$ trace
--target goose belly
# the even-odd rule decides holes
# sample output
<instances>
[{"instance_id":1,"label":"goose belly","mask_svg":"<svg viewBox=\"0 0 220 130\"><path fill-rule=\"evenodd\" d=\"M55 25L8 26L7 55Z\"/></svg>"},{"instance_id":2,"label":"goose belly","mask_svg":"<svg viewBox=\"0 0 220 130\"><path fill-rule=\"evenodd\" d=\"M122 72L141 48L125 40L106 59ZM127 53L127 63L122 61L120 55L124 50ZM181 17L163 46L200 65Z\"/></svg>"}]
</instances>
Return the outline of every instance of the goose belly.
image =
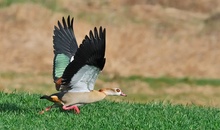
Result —
<instances>
[{"instance_id":1,"label":"goose belly","mask_svg":"<svg viewBox=\"0 0 220 130\"><path fill-rule=\"evenodd\" d=\"M105 94L97 91L93 91L91 92L68 92L63 96L62 101L65 103L63 104L68 106L69 105L81 104L85 104L94 102L99 101L105 98L106 96Z\"/></svg>"}]
</instances>

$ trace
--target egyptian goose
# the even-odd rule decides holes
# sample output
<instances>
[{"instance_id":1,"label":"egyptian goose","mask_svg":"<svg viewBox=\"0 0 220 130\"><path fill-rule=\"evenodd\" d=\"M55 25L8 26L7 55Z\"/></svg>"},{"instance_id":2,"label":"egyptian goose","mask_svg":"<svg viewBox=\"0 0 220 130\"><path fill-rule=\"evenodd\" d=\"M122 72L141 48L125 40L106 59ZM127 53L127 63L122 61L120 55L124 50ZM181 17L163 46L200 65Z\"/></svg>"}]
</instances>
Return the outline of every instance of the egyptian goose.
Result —
<instances>
[{"instance_id":1,"label":"egyptian goose","mask_svg":"<svg viewBox=\"0 0 220 130\"><path fill-rule=\"evenodd\" d=\"M105 28L99 27L99 32L95 26L94 32L90 31L88 37L87 34L79 47L78 47L74 33L73 26L73 17L71 20L69 15L66 23L64 16L62 20L63 26L58 20L58 28L56 25L54 28L53 44L54 50L53 75L54 80L56 89L61 92L53 94L49 96L45 95L39 99L46 99L54 103L53 105L46 108L45 110L47 111L54 107L58 106L62 106L63 110L75 110L76 113L79 113L80 111L78 107L84 104L91 103L102 100L108 95L123 96L127 96L118 88L103 88L98 91L94 89L94 85L97 78L100 72L104 67L106 59L105 58L106 34ZM44 110L40 112L40 113L44 113Z\"/></svg>"}]
</instances>

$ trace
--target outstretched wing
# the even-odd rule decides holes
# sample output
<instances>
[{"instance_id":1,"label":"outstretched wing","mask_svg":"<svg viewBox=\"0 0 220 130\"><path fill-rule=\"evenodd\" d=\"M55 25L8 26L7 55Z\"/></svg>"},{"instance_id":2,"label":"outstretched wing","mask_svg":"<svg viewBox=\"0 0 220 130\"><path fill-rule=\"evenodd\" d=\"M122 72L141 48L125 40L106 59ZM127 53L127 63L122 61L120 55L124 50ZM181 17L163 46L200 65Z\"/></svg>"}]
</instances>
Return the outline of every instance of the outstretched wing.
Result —
<instances>
[{"instance_id":1,"label":"outstretched wing","mask_svg":"<svg viewBox=\"0 0 220 130\"><path fill-rule=\"evenodd\" d=\"M70 19L70 15L69 17L68 15L67 22L65 21L64 16L62 20L63 26L58 20L58 27L56 26L54 26L54 32L53 41L54 53L53 70L53 74L54 82L55 82L62 76L65 69L70 62L70 61L73 57L74 56L76 51L78 48L78 47L74 33L73 26L73 22L74 18Z\"/></svg>"},{"instance_id":2,"label":"outstretched wing","mask_svg":"<svg viewBox=\"0 0 220 130\"><path fill-rule=\"evenodd\" d=\"M104 68L105 62L105 54L106 38L105 40L106 34L106 30L101 27L100 27L98 32L97 28L94 28L94 35L92 31L91 30L88 37L86 34L85 38L75 54L74 59L66 68L63 74L62 79L62 83L64 86L68 86L72 89L68 91L77 92L87 92L94 89L94 85L98 75L100 71Z\"/></svg>"}]
</instances>

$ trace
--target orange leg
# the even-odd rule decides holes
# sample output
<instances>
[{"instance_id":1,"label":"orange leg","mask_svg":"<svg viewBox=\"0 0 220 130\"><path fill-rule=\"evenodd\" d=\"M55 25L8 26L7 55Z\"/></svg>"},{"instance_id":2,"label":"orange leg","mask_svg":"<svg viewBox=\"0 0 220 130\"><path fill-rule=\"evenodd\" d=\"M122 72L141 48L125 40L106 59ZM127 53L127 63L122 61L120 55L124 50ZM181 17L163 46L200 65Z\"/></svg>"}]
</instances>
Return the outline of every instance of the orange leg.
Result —
<instances>
[{"instance_id":1,"label":"orange leg","mask_svg":"<svg viewBox=\"0 0 220 130\"><path fill-rule=\"evenodd\" d=\"M65 104L62 108L65 110L73 110L71 109L75 110L76 114L79 114L80 112L79 108L75 105L71 106L65 106Z\"/></svg>"},{"instance_id":2,"label":"orange leg","mask_svg":"<svg viewBox=\"0 0 220 130\"><path fill-rule=\"evenodd\" d=\"M56 106L54 103L52 106L49 106L45 108L45 110L40 111L39 114L42 114L46 111L48 111L52 108Z\"/></svg>"}]
</instances>

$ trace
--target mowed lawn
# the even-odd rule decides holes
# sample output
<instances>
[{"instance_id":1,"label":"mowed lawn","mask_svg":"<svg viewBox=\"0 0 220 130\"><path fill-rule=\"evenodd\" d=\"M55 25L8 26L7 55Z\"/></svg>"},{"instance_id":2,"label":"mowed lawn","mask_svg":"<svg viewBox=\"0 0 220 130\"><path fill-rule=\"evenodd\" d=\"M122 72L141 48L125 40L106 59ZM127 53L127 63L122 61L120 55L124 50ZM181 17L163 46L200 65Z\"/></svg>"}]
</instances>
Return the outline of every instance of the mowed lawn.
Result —
<instances>
[{"instance_id":1,"label":"mowed lawn","mask_svg":"<svg viewBox=\"0 0 220 130\"><path fill-rule=\"evenodd\" d=\"M28 130L32 129L47 130L51 129L55 130L82 129L119 129L123 130L130 129L190 129L196 130L197 129L201 130L204 129L220 129L220 110L216 108L206 107L191 105L172 105L168 103L156 102L152 102L143 104L123 102L116 102L105 100L95 103L86 105L80 108L82 113L76 114L72 111L64 111L58 108L56 108L41 115L39 113L42 109L51 104L51 103L45 100L41 100L38 98L42 95L36 94L21 93L17 92L11 93L0 92L0 129L11 129L9 130L17 129Z\"/></svg>"}]
</instances>

